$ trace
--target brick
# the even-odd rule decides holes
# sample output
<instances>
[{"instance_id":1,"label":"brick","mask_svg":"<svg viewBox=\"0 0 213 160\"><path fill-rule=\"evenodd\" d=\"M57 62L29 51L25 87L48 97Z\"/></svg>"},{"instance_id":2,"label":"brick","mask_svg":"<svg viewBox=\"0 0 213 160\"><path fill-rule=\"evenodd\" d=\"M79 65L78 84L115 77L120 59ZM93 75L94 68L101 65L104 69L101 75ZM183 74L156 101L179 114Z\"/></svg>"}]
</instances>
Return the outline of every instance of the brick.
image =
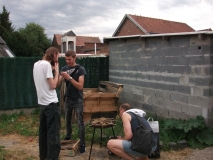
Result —
<instances>
[{"instance_id":1,"label":"brick","mask_svg":"<svg viewBox=\"0 0 213 160\"><path fill-rule=\"evenodd\" d=\"M162 76L160 75L150 75L149 78L151 80L159 81L163 81L164 80Z\"/></svg>"},{"instance_id":2,"label":"brick","mask_svg":"<svg viewBox=\"0 0 213 160\"><path fill-rule=\"evenodd\" d=\"M147 80L149 79L149 75L141 73L137 73L137 77L140 79Z\"/></svg>"},{"instance_id":3,"label":"brick","mask_svg":"<svg viewBox=\"0 0 213 160\"><path fill-rule=\"evenodd\" d=\"M190 105L188 107L188 114L190 115L197 116L201 116L202 114L202 108L200 106Z\"/></svg>"},{"instance_id":4,"label":"brick","mask_svg":"<svg viewBox=\"0 0 213 160\"><path fill-rule=\"evenodd\" d=\"M164 51L154 48L154 49L147 51L146 49L145 55L148 56L154 57L159 56L164 56L165 55L165 51Z\"/></svg>"},{"instance_id":5,"label":"brick","mask_svg":"<svg viewBox=\"0 0 213 160\"><path fill-rule=\"evenodd\" d=\"M210 89L203 89L203 96L209 97L213 96L213 88L208 88Z\"/></svg>"},{"instance_id":6,"label":"brick","mask_svg":"<svg viewBox=\"0 0 213 160\"><path fill-rule=\"evenodd\" d=\"M185 74L189 74L190 70L191 71L189 66L173 66L173 73L176 74L174 73Z\"/></svg>"},{"instance_id":7,"label":"brick","mask_svg":"<svg viewBox=\"0 0 213 160\"><path fill-rule=\"evenodd\" d=\"M172 93L171 94L171 100L174 101L185 103L189 102L188 101L188 96L186 94Z\"/></svg>"},{"instance_id":8,"label":"brick","mask_svg":"<svg viewBox=\"0 0 213 160\"><path fill-rule=\"evenodd\" d=\"M149 112L153 112L153 106L145 103L142 103L142 110L145 110Z\"/></svg>"},{"instance_id":9,"label":"brick","mask_svg":"<svg viewBox=\"0 0 213 160\"><path fill-rule=\"evenodd\" d=\"M134 67L135 71L144 72L146 69L146 67L142 65L137 65ZM139 72L138 74L140 74Z\"/></svg>"},{"instance_id":10,"label":"brick","mask_svg":"<svg viewBox=\"0 0 213 160\"><path fill-rule=\"evenodd\" d=\"M189 105L185 103L184 102L181 106L181 112L184 113L188 114L188 111Z\"/></svg>"},{"instance_id":11,"label":"brick","mask_svg":"<svg viewBox=\"0 0 213 160\"><path fill-rule=\"evenodd\" d=\"M149 96L155 97L155 90L153 89L144 88L143 91L144 95Z\"/></svg>"},{"instance_id":12,"label":"brick","mask_svg":"<svg viewBox=\"0 0 213 160\"><path fill-rule=\"evenodd\" d=\"M177 77L167 76L163 76L163 78L165 82L169 82L178 84L179 82L179 77L175 76Z\"/></svg>"},{"instance_id":13,"label":"brick","mask_svg":"<svg viewBox=\"0 0 213 160\"><path fill-rule=\"evenodd\" d=\"M137 43L135 44L131 44L127 46L129 46L129 50L132 51L141 51L142 49L142 43Z\"/></svg>"},{"instance_id":14,"label":"brick","mask_svg":"<svg viewBox=\"0 0 213 160\"><path fill-rule=\"evenodd\" d=\"M201 46L186 46L188 47L184 47L183 52L185 55L204 55L205 53L203 51L202 46L200 50L199 47Z\"/></svg>"},{"instance_id":15,"label":"brick","mask_svg":"<svg viewBox=\"0 0 213 160\"><path fill-rule=\"evenodd\" d=\"M191 95L198 96L203 96L203 88L202 88L198 86L198 88L196 85L195 87L191 87Z\"/></svg>"},{"instance_id":16,"label":"brick","mask_svg":"<svg viewBox=\"0 0 213 160\"><path fill-rule=\"evenodd\" d=\"M201 75L202 71L202 70L201 66L191 66L191 67L190 71L191 70L190 74L195 75Z\"/></svg>"},{"instance_id":17,"label":"brick","mask_svg":"<svg viewBox=\"0 0 213 160\"><path fill-rule=\"evenodd\" d=\"M156 98L159 98L166 99L170 100L171 93L167 91L159 90L154 91L156 92Z\"/></svg>"},{"instance_id":18,"label":"brick","mask_svg":"<svg viewBox=\"0 0 213 160\"><path fill-rule=\"evenodd\" d=\"M133 108L137 108L142 109L142 102L137 101L133 100L132 108L133 106Z\"/></svg>"},{"instance_id":19,"label":"brick","mask_svg":"<svg viewBox=\"0 0 213 160\"><path fill-rule=\"evenodd\" d=\"M195 96L188 96L188 103L194 105L198 106L207 107L208 109L208 106L209 98L205 97Z\"/></svg>"},{"instance_id":20,"label":"brick","mask_svg":"<svg viewBox=\"0 0 213 160\"><path fill-rule=\"evenodd\" d=\"M169 56L184 56L183 47L178 47L176 48L168 48L164 51L166 51L166 54L164 55Z\"/></svg>"},{"instance_id":21,"label":"brick","mask_svg":"<svg viewBox=\"0 0 213 160\"><path fill-rule=\"evenodd\" d=\"M155 58L156 60L156 65L163 65L168 64L168 59L164 57L157 57Z\"/></svg>"},{"instance_id":22,"label":"brick","mask_svg":"<svg viewBox=\"0 0 213 160\"><path fill-rule=\"evenodd\" d=\"M146 86L146 82L138 80L133 83L131 83L137 85L135 86L145 87Z\"/></svg>"},{"instance_id":23,"label":"brick","mask_svg":"<svg viewBox=\"0 0 213 160\"><path fill-rule=\"evenodd\" d=\"M196 77L191 77L189 78L189 82L192 86L193 85L208 86L213 85L213 80L211 79L209 78L211 77L204 77L200 78Z\"/></svg>"},{"instance_id":24,"label":"brick","mask_svg":"<svg viewBox=\"0 0 213 160\"><path fill-rule=\"evenodd\" d=\"M179 57L175 56L177 57L169 57L165 58L167 59L167 64L170 65L188 65L188 57Z\"/></svg>"},{"instance_id":25,"label":"brick","mask_svg":"<svg viewBox=\"0 0 213 160\"><path fill-rule=\"evenodd\" d=\"M172 73L173 71L173 67L169 66L159 66L158 69L159 67L159 72L161 73L165 73L163 72L168 73Z\"/></svg>"},{"instance_id":26,"label":"brick","mask_svg":"<svg viewBox=\"0 0 213 160\"><path fill-rule=\"evenodd\" d=\"M153 110L155 114L156 113L159 117L160 116L167 118L169 117L169 110L166 108L157 106L153 106Z\"/></svg>"},{"instance_id":27,"label":"brick","mask_svg":"<svg viewBox=\"0 0 213 160\"><path fill-rule=\"evenodd\" d=\"M159 89L164 90L173 91L173 85L169 84L159 83L150 82L146 82L146 87L149 88Z\"/></svg>"},{"instance_id":28,"label":"brick","mask_svg":"<svg viewBox=\"0 0 213 160\"><path fill-rule=\"evenodd\" d=\"M183 75L179 77L179 84L182 85L189 85L189 76L187 75Z\"/></svg>"},{"instance_id":29,"label":"brick","mask_svg":"<svg viewBox=\"0 0 213 160\"><path fill-rule=\"evenodd\" d=\"M176 92L190 94L191 92L191 87L187 86L178 85L174 85L174 91Z\"/></svg>"},{"instance_id":30,"label":"brick","mask_svg":"<svg viewBox=\"0 0 213 160\"><path fill-rule=\"evenodd\" d=\"M151 105L152 103L152 97L150 96L146 96L144 95L143 97L144 103L149 104Z\"/></svg>"},{"instance_id":31,"label":"brick","mask_svg":"<svg viewBox=\"0 0 213 160\"><path fill-rule=\"evenodd\" d=\"M181 113L177 111L173 110L169 110L169 118L179 119L186 120L187 118L187 114L185 113Z\"/></svg>"},{"instance_id":32,"label":"brick","mask_svg":"<svg viewBox=\"0 0 213 160\"><path fill-rule=\"evenodd\" d=\"M169 38L171 39L170 40L172 43L172 48L177 47L182 47L189 46L190 45L190 41L191 37L190 36L178 37L180 36L176 37L178 36L173 36Z\"/></svg>"},{"instance_id":33,"label":"brick","mask_svg":"<svg viewBox=\"0 0 213 160\"><path fill-rule=\"evenodd\" d=\"M181 103L176 102L168 100L165 100L165 107L169 109L169 110L173 110L179 112L180 113L182 109L181 107Z\"/></svg>"},{"instance_id":34,"label":"brick","mask_svg":"<svg viewBox=\"0 0 213 160\"><path fill-rule=\"evenodd\" d=\"M210 57L208 56L197 56L195 57L189 57L189 65L205 65L210 64Z\"/></svg>"},{"instance_id":35,"label":"brick","mask_svg":"<svg viewBox=\"0 0 213 160\"><path fill-rule=\"evenodd\" d=\"M146 66L146 72L152 72L150 71L154 72L158 72L159 70L158 66Z\"/></svg>"},{"instance_id":36,"label":"brick","mask_svg":"<svg viewBox=\"0 0 213 160\"><path fill-rule=\"evenodd\" d=\"M166 108L165 104L165 100L161 98L157 98L153 97L151 98L152 102L152 105L156 106L165 107Z\"/></svg>"},{"instance_id":37,"label":"brick","mask_svg":"<svg viewBox=\"0 0 213 160\"><path fill-rule=\"evenodd\" d=\"M204 69L205 76L206 75L213 75L213 67L211 66L206 66Z\"/></svg>"}]
</instances>

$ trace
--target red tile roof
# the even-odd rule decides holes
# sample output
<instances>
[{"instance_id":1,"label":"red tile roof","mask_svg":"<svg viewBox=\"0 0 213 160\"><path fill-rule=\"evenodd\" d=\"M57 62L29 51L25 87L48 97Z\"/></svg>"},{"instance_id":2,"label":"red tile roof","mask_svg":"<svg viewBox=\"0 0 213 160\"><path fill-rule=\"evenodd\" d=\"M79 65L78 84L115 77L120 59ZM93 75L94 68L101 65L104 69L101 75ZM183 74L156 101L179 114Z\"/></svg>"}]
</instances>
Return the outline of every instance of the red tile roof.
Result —
<instances>
[{"instance_id":1,"label":"red tile roof","mask_svg":"<svg viewBox=\"0 0 213 160\"><path fill-rule=\"evenodd\" d=\"M55 39L58 45L61 45L61 42L62 34L54 34Z\"/></svg>"},{"instance_id":2,"label":"red tile roof","mask_svg":"<svg viewBox=\"0 0 213 160\"><path fill-rule=\"evenodd\" d=\"M134 23L144 34L148 34L165 33L169 33L186 32L192 32L196 31L185 23L171 21L160 19L145 17L136 15L126 14L118 27L113 35L114 37L118 31L119 31L120 26L121 28L123 23L126 19L128 19Z\"/></svg>"},{"instance_id":3,"label":"red tile roof","mask_svg":"<svg viewBox=\"0 0 213 160\"><path fill-rule=\"evenodd\" d=\"M84 46L85 44L83 43L101 43L100 39L98 38L100 37L95 37L81 36L76 36L76 46ZM54 34L54 36L56 40L58 45L61 45L61 42L62 34Z\"/></svg>"},{"instance_id":4,"label":"red tile roof","mask_svg":"<svg viewBox=\"0 0 213 160\"><path fill-rule=\"evenodd\" d=\"M80 36L76 36L76 46L84 46L86 42L87 43L101 43L100 39L98 38L100 37L94 37Z\"/></svg>"}]
</instances>

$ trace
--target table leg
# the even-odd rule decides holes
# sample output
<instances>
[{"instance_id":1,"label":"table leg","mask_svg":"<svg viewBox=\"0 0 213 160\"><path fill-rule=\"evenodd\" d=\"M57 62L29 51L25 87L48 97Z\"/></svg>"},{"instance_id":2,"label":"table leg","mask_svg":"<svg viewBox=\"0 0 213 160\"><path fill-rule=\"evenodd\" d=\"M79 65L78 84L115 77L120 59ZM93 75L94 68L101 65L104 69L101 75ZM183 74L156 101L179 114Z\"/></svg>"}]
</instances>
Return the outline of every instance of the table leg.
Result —
<instances>
[{"instance_id":1,"label":"table leg","mask_svg":"<svg viewBox=\"0 0 213 160\"><path fill-rule=\"evenodd\" d=\"M101 129L101 136L100 147L102 147L102 126Z\"/></svg>"},{"instance_id":2,"label":"table leg","mask_svg":"<svg viewBox=\"0 0 213 160\"><path fill-rule=\"evenodd\" d=\"M90 150L89 159L90 160L91 153L92 149L92 146L93 144L95 131L95 127L94 127L92 139L91 144Z\"/></svg>"},{"instance_id":3,"label":"table leg","mask_svg":"<svg viewBox=\"0 0 213 160\"><path fill-rule=\"evenodd\" d=\"M115 134L113 126L112 125L112 129L114 137L115 137Z\"/></svg>"}]
</instances>

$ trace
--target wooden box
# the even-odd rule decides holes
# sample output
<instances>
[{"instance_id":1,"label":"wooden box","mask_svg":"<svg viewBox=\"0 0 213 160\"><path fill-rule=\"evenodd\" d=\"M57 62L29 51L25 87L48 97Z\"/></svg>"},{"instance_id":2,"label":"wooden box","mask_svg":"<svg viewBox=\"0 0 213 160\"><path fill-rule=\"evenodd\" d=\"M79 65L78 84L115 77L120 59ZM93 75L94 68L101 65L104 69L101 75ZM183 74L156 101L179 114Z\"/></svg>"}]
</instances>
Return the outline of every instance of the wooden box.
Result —
<instances>
[{"instance_id":1,"label":"wooden box","mask_svg":"<svg viewBox=\"0 0 213 160\"><path fill-rule=\"evenodd\" d=\"M91 116L93 113L97 113L99 112L103 113L110 112L117 112L118 110L118 105L117 103L120 95L123 89L123 85L107 81L100 81L99 84L98 88L84 88L83 93L84 91L84 121L86 122L91 120Z\"/></svg>"},{"instance_id":2,"label":"wooden box","mask_svg":"<svg viewBox=\"0 0 213 160\"><path fill-rule=\"evenodd\" d=\"M118 110L118 105L117 103L120 95L123 89L123 85L121 84L114 83L109 81L100 81L98 87L96 88L85 88L83 89L84 99L84 121L86 122L90 121L91 117L92 114L95 113L102 112L100 113L113 112L117 112ZM65 82L63 82L60 91L60 106L63 113L64 110L64 94L66 90L66 87ZM76 123L76 117L75 112L73 112L72 121L72 123Z\"/></svg>"},{"instance_id":3,"label":"wooden box","mask_svg":"<svg viewBox=\"0 0 213 160\"><path fill-rule=\"evenodd\" d=\"M79 146L80 140L61 140L61 145L60 156L67 156L71 157L75 156L79 149Z\"/></svg>"}]
</instances>

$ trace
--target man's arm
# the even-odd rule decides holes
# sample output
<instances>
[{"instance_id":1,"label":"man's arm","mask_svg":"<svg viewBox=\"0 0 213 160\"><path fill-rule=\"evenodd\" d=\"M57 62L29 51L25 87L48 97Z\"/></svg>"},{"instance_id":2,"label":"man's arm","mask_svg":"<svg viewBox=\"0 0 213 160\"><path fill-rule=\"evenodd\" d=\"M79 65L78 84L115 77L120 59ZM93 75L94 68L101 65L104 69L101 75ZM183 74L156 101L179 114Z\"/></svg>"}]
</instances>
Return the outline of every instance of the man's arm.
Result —
<instances>
[{"instance_id":1,"label":"man's arm","mask_svg":"<svg viewBox=\"0 0 213 160\"><path fill-rule=\"evenodd\" d=\"M59 63L55 62L55 66L53 68L55 71L55 77L53 78L48 78L47 80L50 87L51 90L52 88L52 90L56 88L57 86L59 75L59 69L58 64Z\"/></svg>"},{"instance_id":2,"label":"man's arm","mask_svg":"<svg viewBox=\"0 0 213 160\"><path fill-rule=\"evenodd\" d=\"M70 80L69 81L70 75L65 72L61 72L61 74L67 81L68 79L70 84L71 83L72 83L74 87L78 89L78 90L82 90L84 85L84 75L79 76L79 77L78 81L75 81L75 79Z\"/></svg>"},{"instance_id":3,"label":"man's arm","mask_svg":"<svg viewBox=\"0 0 213 160\"><path fill-rule=\"evenodd\" d=\"M60 86L63 78L60 74L58 77L58 81L57 86L58 88Z\"/></svg>"},{"instance_id":4,"label":"man's arm","mask_svg":"<svg viewBox=\"0 0 213 160\"><path fill-rule=\"evenodd\" d=\"M130 124L131 118L131 116L130 115L126 113L127 114L123 114L122 117L122 119L124 131L124 137L121 139L126 140L131 140L131 139L133 135L131 128L131 122Z\"/></svg>"}]
</instances>

